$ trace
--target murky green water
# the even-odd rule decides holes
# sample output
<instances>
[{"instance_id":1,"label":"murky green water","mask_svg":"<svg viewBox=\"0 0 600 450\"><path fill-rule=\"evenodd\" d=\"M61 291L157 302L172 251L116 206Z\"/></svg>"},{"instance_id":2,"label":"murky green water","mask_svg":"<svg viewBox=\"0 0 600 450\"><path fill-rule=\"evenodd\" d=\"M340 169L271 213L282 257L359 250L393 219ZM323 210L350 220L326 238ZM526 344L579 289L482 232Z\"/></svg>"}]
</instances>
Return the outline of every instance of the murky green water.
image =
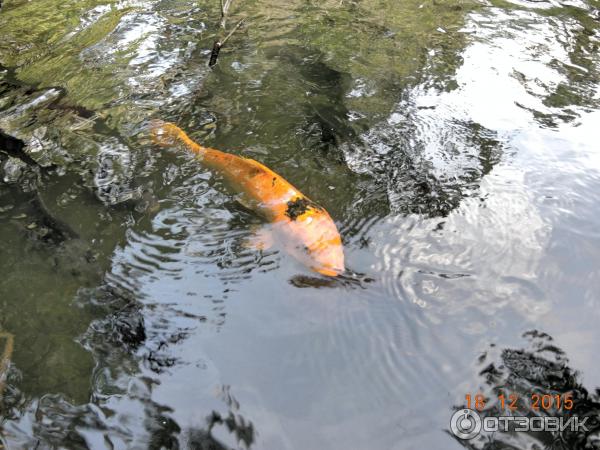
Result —
<instances>
[{"instance_id":1,"label":"murky green water","mask_svg":"<svg viewBox=\"0 0 600 450\"><path fill-rule=\"evenodd\" d=\"M227 43L214 70L206 65L220 22L218 1L105 1L5 0L0 10L0 336L0 384L5 384L0 403L0 448L70 448L443 449L587 449L600 448L600 366L596 351L600 337L600 146L600 3L596 0L503 1L235 0L226 27L246 16L246 23ZM319 279L282 252L251 250L245 243L261 220L239 206L191 156L154 147L147 137L147 122L154 118L174 121L200 143L257 159L278 172L329 211L342 233L350 276L341 283ZM486 414L497 413L495 400L501 390L518 393L520 414L569 416L570 411L533 410L526 400L534 393L573 394L578 414L592 417L588 433L498 433L460 442L449 433L450 416L465 404L465 395L481 392L487 397Z\"/></svg>"}]
</instances>

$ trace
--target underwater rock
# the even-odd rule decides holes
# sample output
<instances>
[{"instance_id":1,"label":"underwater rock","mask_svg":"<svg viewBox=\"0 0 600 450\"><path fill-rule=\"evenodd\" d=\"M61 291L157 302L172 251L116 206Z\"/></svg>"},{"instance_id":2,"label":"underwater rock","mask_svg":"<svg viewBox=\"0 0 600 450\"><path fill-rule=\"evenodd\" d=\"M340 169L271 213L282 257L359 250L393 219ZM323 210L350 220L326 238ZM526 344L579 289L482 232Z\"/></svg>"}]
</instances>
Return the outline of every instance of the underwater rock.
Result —
<instances>
[{"instance_id":1,"label":"underwater rock","mask_svg":"<svg viewBox=\"0 0 600 450\"><path fill-rule=\"evenodd\" d=\"M18 183L24 172L27 166L27 164L21 160L13 157L8 157L2 166L2 174L3 172L2 180L6 183L13 184Z\"/></svg>"}]
</instances>

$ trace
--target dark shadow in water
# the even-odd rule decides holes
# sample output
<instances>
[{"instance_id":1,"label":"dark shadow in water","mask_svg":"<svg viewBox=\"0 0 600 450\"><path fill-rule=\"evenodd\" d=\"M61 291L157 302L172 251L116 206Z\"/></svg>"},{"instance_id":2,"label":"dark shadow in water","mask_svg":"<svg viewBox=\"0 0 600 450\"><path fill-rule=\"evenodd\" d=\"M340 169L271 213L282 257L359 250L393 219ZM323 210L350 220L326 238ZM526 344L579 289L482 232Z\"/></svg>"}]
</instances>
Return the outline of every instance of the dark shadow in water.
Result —
<instances>
[{"instance_id":1,"label":"dark shadow in water","mask_svg":"<svg viewBox=\"0 0 600 450\"><path fill-rule=\"evenodd\" d=\"M28 165L32 166L39 167L38 162L34 160L31 156L24 151L25 143L21 140L9 135L5 133L0 129L0 150L10 156L19 159Z\"/></svg>"},{"instance_id":2,"label":"dark shadow in water","mask_svg":"<svg viewBox=\"0 0 600 450\"><path fill-rule=\"evenodd\" d=\"M55 244L59 244L70 239L75 239L79 237L77 233L66 223L54 216L49 212L38 193L30 201L33 216L37 218L33 223L37 225L35 229L37 231L35 234L40 240ZM85 258L91 263L91 255Z\"/></svg>"},{"instance_id":3,"label":"dark shadow in water","mask_svg":"<svg viewBox=\"0 0 600 450\"><path fill-rule=\"evenodd\" d=\"M429 217L445 217L460 205L464 198L478 195L480 185L482 180L502 158L505 146L495 132L471 121L459 121L446 117L439 117L438 121L446 120L447 124L429 123L432 118L425 119L413 116L416 111L409 109L401 114L404 118L402 124L391 130L380 129L367 139L369 145L383 145L390 149L385 154L378 154L369 149L366 156L371 162L374 172L385 185L387 190L391 208L398 213L423 215ZM439 156L428 155L427 146L434 147ZM441 167L434 167L434 162L444 161ZM441 127L445 127L444 133L440 134Z\"/></svg>"},{"instance_id":4,"label":"dark shadow in water","mask_svg":"<svg viewBox=\"0 0 600 450\"><path fill-rule=\"evenodd\" d=\"M289 280L290 284L298 288L336 288L340 287L353 288L359 288L366 289L368 284L375 281L375 279L370 277L365 274L354 272L348 269L344 273L336 277L297 275L293 277Z\"/></svg>"},{"instance_id":5,"label":"dark shadow in water","mask_svg":"<svg viewBox=\"0 0 600 450\"><path fill-rule=\"evenodd\" d=\"M101 309L103 319L96 321L92 333L98 337L102 337L103 345L110 344L110 348L120 348L128 352L133 352L140 348L145 342L147 337L143 316L141 312L142 307L135 293L128 289L108 282L93 291L93 304L95 309ZM108 346L105 350L109 350Z\"/></svg>"},{"instance_id":6,"label":"dark shadow in water","mask_svg":"<svg viewBox=\"0 0 600 450\"><path fill-rule=\"evenodd\" d=\"M11 220L12 224L19 229L21 234L28 238L30 242L44 245L46 249L58 250L60 246L66 242L79 238L78 233L67 223L60 219L48 209L38 191L23 192L19 187L2 185L0 182L0 208L9 201L13 202L9 211L10 217L23 217L23 220ZM85 262L89 263L93 261L93 257L89 252L82 255Z\"/></svg>"},{"instance_id":7,"label":"dark shadow in water","mask_svg":"<svg viewBox=\"0 0 600 450\"><path fill-rule=\"evenodd\" d=\"M482 369L479 374L483 380L481 391L486 400L486 406L480 415L497 417L502 416L555 417L564 418L565 422L571 417L588 418L585 424L588 430L553 432L498 432L484 436L479 436L470 441L456 440L466 448L472 449L489 450L545 449L552 450L587 450L600 448L600 387L591 393L580 383L580 373L568 366L569 361L563 350L557 347L550 335L535 330L524 333L523 337L528 341L524 349L509 348L499 349L492 345L489 350L480 357L479 362ZM564 407L557 408L555 403L549 408L535 408L533 395L572 396L574 406L569 410ZM512 411L501 408L498 398L503 393L508 400L512 394L516 409ZM455 410L468 407L464 405Z\"/></svg>"},{"instance_id":8,"label":"dark shadow in water","mask_svg":"<svg viewBox=\"0 0 600 450\"><path fill-rule=\"evenodd\" d=\"M231 435L238 445L236 447L250 448L255 441L256 437L256 431L253 423L245 418L239 413L240 405L236 398L232 395L230 386L225 385L220 388L220 398L227 407L227 412L223 413L213 410L206 418L206 428L192 427L185 430L181 433L180 441L183 448L191 450L229 450L230 447L221 442L213 436L213 430L217 427L221 426Z\"/></svg>"},{"instance_id":9,"label":"dark shadow in water","mask_svg":"<svg viewBox=\"0 0 600 450\"><path fill-rule=\"evenodd\" d=\"M321 51L294 46L285 46L274 50L277 56L278 63L291 73L296 72L299 78L296 82L299 88L307 92L303 115L303 123L298 124L298 130L303 130L304 143L309 148L318 149L324 157L339 163L343 163L343 155L339 148L342 143L356 140L358 133L354 125L349 121L350 113L345 103L345 96L351 88L352 80L350 74L336 70L325 62L325 56Z\"/></svg>"}]
</instances>

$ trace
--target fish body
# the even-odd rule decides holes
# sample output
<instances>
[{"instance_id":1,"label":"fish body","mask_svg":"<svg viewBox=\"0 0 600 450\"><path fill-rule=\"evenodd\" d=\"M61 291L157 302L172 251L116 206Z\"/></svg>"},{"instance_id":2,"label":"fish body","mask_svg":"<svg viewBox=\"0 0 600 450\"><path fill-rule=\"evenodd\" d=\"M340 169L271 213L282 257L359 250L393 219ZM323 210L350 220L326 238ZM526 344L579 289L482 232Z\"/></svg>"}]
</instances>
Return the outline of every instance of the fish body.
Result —
<instances>
[{"instance_id":1,"label":"fish body","mask_svg":"<svg viewBox=\"0 0 600 450\"><path fill-rule=\"evenodd\" d=\"M252 159L241 157L214 149L203 147L190 139L180 128L173 124L156 121L151 126L151 132L154 142L162 146L169 146L181 144L188 150L196 154L204 166L221 176L225 182L238 196L240 203L257 213L273 225L273 231L288 252L316 272L328 276L336 276L344 272L344 257L342 241L335 224L325 209L309 199L285 179L264 165Z\"/></svg>"}]
</instances>

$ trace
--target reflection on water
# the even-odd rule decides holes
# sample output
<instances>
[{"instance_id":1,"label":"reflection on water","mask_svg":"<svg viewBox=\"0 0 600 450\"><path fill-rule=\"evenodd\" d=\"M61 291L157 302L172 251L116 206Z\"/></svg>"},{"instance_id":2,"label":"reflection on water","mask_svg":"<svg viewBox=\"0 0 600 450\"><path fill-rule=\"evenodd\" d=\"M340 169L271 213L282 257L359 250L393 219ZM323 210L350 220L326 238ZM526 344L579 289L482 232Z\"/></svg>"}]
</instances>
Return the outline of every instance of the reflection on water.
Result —
<instances>
[{"instance_id":1,"label":"reflection on water","mask_svg":"<svg viewBox=\"0 0 600 450\"><path fill-rule=\"evenodd\" d=\"M206 67L219 19L219 2L102 0L70 2L6 0L0 10L0 267L0 346L14 340L14 351L0 353L0 383L6 384L0 407L0 446L11 448L398 448L596 448L595 435L504 434L464 444L446 434L451 413L477 385L488 396L509 388L525 395L535 389L577 393L579 412L597 416L599 367L594 351L598 336L600 162L595 137L600 117L600 27L596 1L431 2L427 1L307 1L233 2L231 24L245 16L247 24L229 40L212 71ZM328 210L343 236L349 273L344 278L323 280L279 252L251 248L260 219L238 205L192 156L152 146L145 125L153 117L177 122L198 142L258 160L271 167Z\"/></svg>"}]
</instances>

